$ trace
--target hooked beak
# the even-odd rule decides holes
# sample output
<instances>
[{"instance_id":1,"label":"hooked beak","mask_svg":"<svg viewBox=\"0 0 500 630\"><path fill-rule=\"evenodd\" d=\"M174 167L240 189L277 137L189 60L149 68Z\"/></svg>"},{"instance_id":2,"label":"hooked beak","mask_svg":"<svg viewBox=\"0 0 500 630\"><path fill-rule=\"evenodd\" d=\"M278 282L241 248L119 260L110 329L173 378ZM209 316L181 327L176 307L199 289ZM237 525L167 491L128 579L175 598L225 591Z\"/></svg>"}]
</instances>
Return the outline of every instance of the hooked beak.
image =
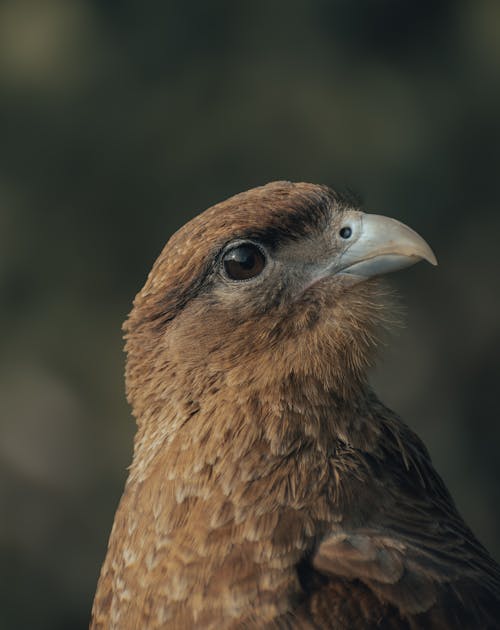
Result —
<instances>
[{"instance_id":1,"label":"hooked beak","mask_svg":"<svg viewBox=\"0 0 500 630\"><path fill-rule=\"evenodd\" d=\"M369 278L406 268L422 260L426 260L433 265L437 265L437 260L431 248L419 234L404 224L394 219L379 215L356 212L346 213L340 232L340 237L346 239L346 248L337 261L335 272L349 276L351 280L359 282ZM350 230L350 237L342 237L342 233L349 234Z\"/></svg>"}]
</instances>

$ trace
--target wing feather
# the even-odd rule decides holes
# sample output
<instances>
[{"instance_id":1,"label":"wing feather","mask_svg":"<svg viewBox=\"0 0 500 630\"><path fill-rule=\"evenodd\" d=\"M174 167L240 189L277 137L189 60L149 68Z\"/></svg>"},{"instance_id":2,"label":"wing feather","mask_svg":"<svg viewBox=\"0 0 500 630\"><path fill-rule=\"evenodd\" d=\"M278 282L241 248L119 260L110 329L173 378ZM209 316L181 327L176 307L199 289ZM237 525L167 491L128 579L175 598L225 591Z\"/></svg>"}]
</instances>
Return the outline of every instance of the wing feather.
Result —
<instances>
[{"instance_id":1,"label":"wing feather","mask_svg":"<svg viewBox=\"0 0 500 630\"><path fill-rule=\"evenodd\" d=\"M371 453L360 453L370 469L366 482L370 491L363 495L370 506L362 519L347 516L339 526L335 525L320 542L312 559L312 568L332 580L360 581L372 591L382 603L395 607L403 619L411 620L419 627L468 628L500 628L500 568L465 524L443 482L434 469L425 447L417 436L396 417L391 417L387 409L384 438Z\"/></svg>"}]
</instances>

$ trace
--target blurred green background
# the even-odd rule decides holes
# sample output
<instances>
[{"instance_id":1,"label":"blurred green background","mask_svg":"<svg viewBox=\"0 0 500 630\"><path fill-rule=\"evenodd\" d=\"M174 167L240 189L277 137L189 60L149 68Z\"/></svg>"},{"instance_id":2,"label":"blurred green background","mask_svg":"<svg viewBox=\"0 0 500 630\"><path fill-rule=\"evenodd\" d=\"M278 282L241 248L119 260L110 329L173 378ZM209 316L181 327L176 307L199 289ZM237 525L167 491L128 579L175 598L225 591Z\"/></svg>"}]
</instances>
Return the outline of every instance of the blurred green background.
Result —
<instances>
[{"instance_id":1,"label":"blurred green background","mask_svg":"<svg viewBox=\"0 0 500 630\"><path fill-rule=\"evenodd\" d=\"M368 209L400 218L422 233L434 247L441 265L436 269L421 265L391 278L407 307L407 326L392 338L372 379L379 393L426 441L436 464L473 529L499 560L500 490L499 316L500 158L500 4L494 0L365 0L241 2L227 1L5 0L0 3L0 322L0 628L85 629L98 574L130 459L134 425L124 397L121 324L163 244L175 229L207 206L234 193L274 179L303 180L351 188L360 193Z\"/></svg>"}]
</instances>

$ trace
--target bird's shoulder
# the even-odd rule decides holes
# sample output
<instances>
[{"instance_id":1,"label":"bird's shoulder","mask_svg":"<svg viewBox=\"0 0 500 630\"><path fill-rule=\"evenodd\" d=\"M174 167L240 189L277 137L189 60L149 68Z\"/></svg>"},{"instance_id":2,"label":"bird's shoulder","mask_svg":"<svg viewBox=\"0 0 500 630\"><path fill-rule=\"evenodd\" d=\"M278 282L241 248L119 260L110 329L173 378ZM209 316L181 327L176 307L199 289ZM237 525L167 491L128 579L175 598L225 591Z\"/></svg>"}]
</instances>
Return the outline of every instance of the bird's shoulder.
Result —
<instances>
[{"instance_id":1,"label":"bird's shoulder","mask_svg":"<svg viewBox=\"0 0 500 630\"><path fill-rule=\"evenodd\" d=\"M363 473L360 479L345 483L357 488L350 496L350 505L341 522L328 530L319 542L311 561L312 569L327 579L314 592L313 601L329 600L345 579L354 586L354 597L360 597L359 606L368 598L364 588L383 606L389 607L399 619L400 627L405 627L403 620L411 621L410 627L483 628L500 627L500 568L463 521L444 483L434 468L427 450L417 435L392 412L377 401L373 401L371 407L378 425L378 438L369 445L355 447L351 444L338 444L335 456L339 462L350 458L362 462ZM386 609L380 616L390 619Z\"/></svg>"}]
</instances>

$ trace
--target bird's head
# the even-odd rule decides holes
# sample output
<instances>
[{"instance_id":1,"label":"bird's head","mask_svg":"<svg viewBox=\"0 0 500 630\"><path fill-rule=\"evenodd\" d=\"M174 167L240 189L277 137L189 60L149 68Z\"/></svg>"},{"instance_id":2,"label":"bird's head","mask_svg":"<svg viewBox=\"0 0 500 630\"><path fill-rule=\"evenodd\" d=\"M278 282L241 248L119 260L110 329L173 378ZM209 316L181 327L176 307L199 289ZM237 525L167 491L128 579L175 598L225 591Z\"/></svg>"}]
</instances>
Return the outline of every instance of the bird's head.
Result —
<instances>
[{"instance_id":1,"label":"bird's head","mask_svg":"<svg viewBox=\"0 0 500 630\"><path fill-rule=\"evenodd\" d=\"M330 387L341 387L353 378L360 378L369 361L378 326L385 316L377 276L412 265L422 259L436 265L436 259L427 243L414 231L396 220L377 215L365 214L345 201L328 187L303 183L275 182L240 194L210 208L185 225L168 242L155 264L125 326L128 357L127 379L129 396L138 418L162 402L152 400L153 395L168 398L169 380L181 373L194 398L204 388L212 386L222 374L226 383L246 387L301 375L313 375Z\"/></svg>"}]
</instances>

